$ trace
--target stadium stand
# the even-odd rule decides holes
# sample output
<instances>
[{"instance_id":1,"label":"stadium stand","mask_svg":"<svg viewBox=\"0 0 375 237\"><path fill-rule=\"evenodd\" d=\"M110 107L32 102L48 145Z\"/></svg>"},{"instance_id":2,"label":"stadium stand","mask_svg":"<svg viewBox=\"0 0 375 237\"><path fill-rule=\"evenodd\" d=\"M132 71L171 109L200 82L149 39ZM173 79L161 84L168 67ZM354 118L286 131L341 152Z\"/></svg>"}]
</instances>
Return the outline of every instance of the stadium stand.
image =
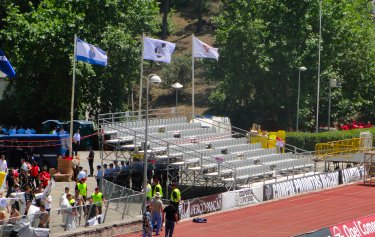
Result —
<instances>
[{"instance_id":1,"label":"stadium stand","mask_svg":"<svg viewBox=\"0 0 375 237\"><path fill-rule=\"evenodd\" d=\"M287 175L310 171L314 166L311 157L307 158L302 155L290 153L278 153L276 148L264 149L259 142L250 144L248 134L236 134L231 131L218 133L215 127L206 127L206 120L203 127L198 117L192 122L188 122L186 117L173 117L171 118L150 118L148 125L148 142L147 146L149 157L154 163L159 164L167 171L171 169L178 170L175 175L180 176L175 180L190 185L205 185L233 187L233 185L242 185L250 183L256 180L274 178L279 175ZM102 148L102 159L118 159L123 152L130 152L139 155L136 157L142 159L143 151L145 147L145 119L132 118L111 114L99 115L99 125L103 135L101 140Z\"/></svg>"}]
</instances>

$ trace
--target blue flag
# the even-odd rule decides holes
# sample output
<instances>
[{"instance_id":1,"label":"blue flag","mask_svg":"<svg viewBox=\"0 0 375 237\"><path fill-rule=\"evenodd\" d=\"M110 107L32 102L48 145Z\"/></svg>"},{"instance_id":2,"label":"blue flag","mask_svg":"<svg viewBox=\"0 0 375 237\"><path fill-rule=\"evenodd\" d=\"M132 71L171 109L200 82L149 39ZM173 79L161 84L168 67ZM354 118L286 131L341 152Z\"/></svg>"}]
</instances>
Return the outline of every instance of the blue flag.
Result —
<instances>
[{"instance_id":1,"label":"blue flag","mask_svg":"<svg viewBox=\"0 0 375 237\"><path fill-rule=\"evenodd\" d=\"M16 76L16 74L13 68L8 60L1 49L0 50L0 71L2 72L10 78L12 78Z\"/></svg>"},{"instance_id":2,"label":"blue flag","mask_svg":"<svg viewBox=\"0 0 375 237\"><path fill-rule=\"evenodd\" d=\"M92 64L96 64L104 66L108 65L107 64L108 58L105 52L99 48L92 45L84 41L77 38L76 47L76 58L77 60L86 62Z\"/></svg>"}]
</instances>

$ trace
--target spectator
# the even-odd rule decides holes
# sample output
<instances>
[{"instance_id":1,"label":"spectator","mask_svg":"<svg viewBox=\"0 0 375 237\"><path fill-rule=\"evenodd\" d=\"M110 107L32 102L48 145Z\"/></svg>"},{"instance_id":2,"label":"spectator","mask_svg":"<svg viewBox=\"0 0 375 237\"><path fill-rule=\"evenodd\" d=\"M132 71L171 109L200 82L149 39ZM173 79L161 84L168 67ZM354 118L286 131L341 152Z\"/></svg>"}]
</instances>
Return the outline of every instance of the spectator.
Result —
<instances>
[{"instance_id":1,"label":"spectator","mask_svg":"<svg viewBox=\"0 0 375 237\"><path fill-rule=\"evenodd\" d=\"M73 147L75 156L79 155L78 154L78 149L80 145L81 136L80 135L80 130L76 130L78 131L74 134L73 138L74 144L73 142Z\"/></svg>"},{"instance_id":2,"label":"spectator","mask_svg":"<svg viewBox=\"0 0 375 237\"><path fill-rule=\"evenodd\" d=\"M83 206L85 201L86 195L84 196L79 192L81 192L77 186L75 189L75 193L73 197L76 203L77 210L78 224L80 225L82 215L83 211ZM87 192L87 187L86 190L85 192ZM85 182L84 184L86 185Z\"/></svg>"},{"instance_id":3,"label":"spectator","mask_svg":"<svg viewBox=\"0 0 375 237\"><path fill-rule=\"evenodd\" d=\"M89 154L88 157L87 157L90 169L90 177L93 177L94 170L93 166L94 160L94 156L95 154L92 147L90 146L89 150Z\"/></svg>"},{"instance_id":4,"label":"spectator","mask_svg":"<svg viewBox=\"0 0 375 237\"><path fill-rule=\"evenodd\" d=\"M59 132L59 136L60 135L66 134L66 132L63 127L61 127Z\"/></svg>"},{"instance_id":5,"label":"spectator","mask_svg":"<svg viewBox=\"0 0 375 237\"><path fill-rule=\"evenodd\" d=\"M9 208L7 203L7 199L4 197L3 196L3 192L0 192L0 211L5 211L5 208L9 214Z\"/></svg>"},{"instance_id":6,"label":"spectator","mask_svg":"<svg viewBox=\"0 0 375 237\"><path fill-rule=\"evenodd\" d=\"M165 219L165 237L172 237L175 225L176 222L177 224L179 219L178 214L178 212L172 204L170 203L164 208L163 217L163 223Z\"/></svg>"},{"instance_id":7,"label":"spectator","mask_svg":"<svg viewBox=\"0 0 375 237\"><path fill-rule=\"evenodd\" d=\"M103 177L103 170L102 170L100 165L98 165L97 168L97 177L96 175L97 187L101 186L100 185L100 182Z\"/></svg>"},{"instance_id":8,"label":"spectator","mask_svg":"<svg viewBox=\"0 0 375 237\"><path fill-rule=\"evenodd\" d=\"M21 217L20 214L16 208L16 207L17 206L13 205L12 204L11 209L8 223L11 224L13 224L14 225L20 218Z\"/></svg>"},{"instance_id":9,"label":"spectator","mask_svg":"<svg viewBox=\"0 0 375 237\"><path fill-rule=\"evenodd\" d=\"M22 126L17 130L17 134L25 134L25 130Z\"/></svg>"},{"instance_id":10,"label":"spectator","mask_svg":"<svg viewBox=\"0 0 375 237\"><path fill-rule=\"evenodd\" d=\"M81 167L80 165L79 170L77 177L77 180L78 182L82 180L82 179L86 180L87 179L87 175L85 171L84 172L82 165Z\"/></svg>"},{"instance_id":11,"label":"spectator","mask_svg":"<svg viewBox=\"0 0 375 237\"><path fill-rule=\"evenodd\" d=\"M26 159L21 159L21 170L20 168L21 172L23 170L26 172L30 171L29 170L29 168L25 160Z\"/></svg>"},{"instance_id":12,"label":"spectator","mask_svg":"<svg viewBox=\"0 0 375 237\"><path fill-rule=\"evenodd\" d=\"M152 220L150 211L151 209L149 205L147 205L145 213L143 215L143 237L152 237Z\"/></svg>"},{"instance_id":13,"label":"spectator","mask_svg":"<svg viewBox=\"0 0 375 237\"><path fill-rule=\"evenodd\" d=\"M104 164L104 178L108 180L110 179L111 173L110 169L107 167L107 164Z\"/></svg>"},{"instance_id":14,"label":"spectator","mask_svg":"<svg viewBox=\"0 0 375 237\"><path fill-rule=\"evenodd\" d=\"M45 206L43 205L41 205L40 208L39 219L39 223L38 227L41 228L48 228L49 218L49 214L46 210Z\"/></svg>"},{"instance_id":15,"label":"spectator","mask_svg":"<svg viewBox=\"0 0 375 237\"><path fill-rule=\"evenodd\" d=\"M6 224L6 218L7 220L6 215L5 211L0 211L0 225L2 225Z\"/></svg>"},{"instance_id":16,"label":"spectator","mask_svg":"<svg viewBox=\"0 0 375 237\"><path fill-rule=\"evenodd\" d=\"M85 219L88 220L89 220L99 215L99 211L97 205L94 204L92 196L91 198L90 196L88 200L89 204L85 206ZM99 218L98 222L101 223L101 221ZM87 226L90 224L86 223L86 227Z\"/></svg>"},{"instance_id":17,"label":"spectator","mask_svg":"<svg viewBox=\"0 0 375 237\"><path fill-rule=\"evenodd\" d=\"M35 189L34 188L35 191L33 192L38 193L43 193L44 191L43 185L41 182L38 187Z\"/></svg>"},{"instance_id":18,"label":"spectator","mask_svg":"<svg viewBox=\"0 0 375 237\"><path fill-rule=\"evenodd\" d=\"M159 231L161 230L162 224L162 220L163 204L160 198L161 198L161 196L159 192L156 192L154 197L151 202L152 218L152 225L156 232L156 235L159 235Z\"/></svg>"},{"instance_id":19,"label":"spectator","mask_svg":"<svg viewBox=\"0 0 375 237\"><path fill-rule=\"evenodd\" d=\"M39 167L36 162L37 161L32 161L32 164L30 172L31 184L34 187L39 187ZM34 183L35 181L35 185Z\"/></svg>"},{"instance_id":20,"label":"spectator","mask_svg":"<svg viewBox=\"0 0 375 237\"><path fill-rule=\"evenodd\" d=\"M31 190L31 186L30 185L26 185L25 189L24 196L26 202L26 206L24 215L27 215L28 210L34 198L34 196Z\"/></svg>"},{"instance_id":21,"label":"spectator","mask_svg":"<svg viewBox=\"0 0 375 237\"><path fill-rule=\"evenodd\" d=\"M25 132L25 134L31 134L31 129L29 128L27 128Z\"/></svg>"},{"instance_id":22,"label":"spectator","mask_svg":"<svg viewBox=\"0 0 375 237\"><path fill-rule=\"evenodd\" d=\"M5 158L5 155L1 155L0 162L0 171L3 172L7 172L8 166L7 167L7 162Z\"/></svg>"},{"instance_id":23,"label":"spectator","mask_svg":"<svg viewBox=\"0 0 375 237\"><path fill-rule=\"evenodd\" d=\"M52 205L52 196L50 195L46 196L48 197L43 197L43 201L45 206L45 210L50 214L50 212Z\"/></svg>"},{"instance_id":24,"label":"spectator","mask_svg":"<svg viewBox=\"0 0 375 237\"><path fill-rule=\"evenodd\" d=\"M15 187L15 185L19 185L18 184L15 180L14 174L13 173L13 169L9 169L8 174L6 178L7 188L7 193L6 197L8 198L13 191L14 191Z\"/></svg>"},{"instance_id":25,"label":"spectator","mask_svg":"<svg viewBox=\"0 0 375 237\"><path fill-rule=\"evenodd\" d=\"M43 184L43 188L45 188L48 184L48 183L51 178L50 174L47 172L47 168L45 167L43 167L42 171L39 176L39 178L42 184Z\"/></svg>"}]
</instances>

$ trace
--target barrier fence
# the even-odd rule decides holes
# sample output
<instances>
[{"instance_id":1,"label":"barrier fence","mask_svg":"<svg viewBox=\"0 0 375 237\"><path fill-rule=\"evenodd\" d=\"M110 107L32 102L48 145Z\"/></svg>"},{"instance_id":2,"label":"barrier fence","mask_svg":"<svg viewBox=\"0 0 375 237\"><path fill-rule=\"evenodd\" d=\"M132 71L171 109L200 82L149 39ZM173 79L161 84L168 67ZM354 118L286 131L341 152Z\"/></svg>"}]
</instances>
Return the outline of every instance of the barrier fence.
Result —
<instances>
[{"instance_id":1,"label":"barrier fence","mask_svg":"<svg viewBox=\"0 0 375 237\"><path fill-rule=\"evenodd\" d=\"M104 204L96 203L90 203L87 201L85 205L71 207L68 204L66 208L62 208L55 210L51 210L49 213L49 223L48 225L49 229L40 230L36 233L34 228L38 228L41 218L41 213L39 207L31 205L27 216L21 216L16 218L0 221L0 236L9 236L12 230L20 230L21 226L26 231L32 234L27 236L49 236L47 235L43 235L44 232L56 233L60 233L71 230L87 228L89 226L100 225L106 223L111 223L128 220L141 220L142 206L144 201L144 197L143 193L137 192L112 183L106 180L102 180L101 185L103 196L105 200Z\"/></svg>"}]
</instances>

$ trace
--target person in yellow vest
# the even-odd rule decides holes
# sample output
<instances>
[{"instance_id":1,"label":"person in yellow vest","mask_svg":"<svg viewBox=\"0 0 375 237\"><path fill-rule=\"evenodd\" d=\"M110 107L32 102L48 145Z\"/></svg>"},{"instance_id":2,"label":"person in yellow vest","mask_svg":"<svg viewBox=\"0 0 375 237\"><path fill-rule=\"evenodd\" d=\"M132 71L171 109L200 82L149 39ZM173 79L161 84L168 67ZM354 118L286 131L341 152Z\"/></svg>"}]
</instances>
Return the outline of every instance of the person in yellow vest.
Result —
<instances>
[{"instance_id":1,"label":"person in yellow vest","mask_svg":"<svg viewBox=\"0 0 375 237\"><path fill-rule=\"evenodd\" d=\"M152 196L152 189L151 185L149 181L147 181L146 192L147 201L149 202L151 200Z\"/></svg>"},{"instance_id":2,"label":"person in yellow vest","mask_svg":"<svg viewBox=\"0 0 375 237\"><path fill-rule=\"evenodd\" d=\"M91 196L93 199L94 204L98 207L99 213L100 214L102 214L102 208L103 202L105 205L105 201L106 202L104 197L102 193L100 192L98 186L97 188L96 186L95 191Z\"/></svg>"},{"instance_id":3,"label":"person in yellow vest","mask_svg":"<svg viewBox=\"0 0 375 237\"><path fill-rule=\"evenodd\" d=\"M160 198L163 198L163 194L162 187L160 184L158 179L154 179L154 185L152 191L152 197L154 197L156 193L159 193L160 194Z\"/></svg>"},{"instance_id":4,"label":"person in yellow vest","mask_svg":"<svg viewBox=\"0 0 375 237\"><path fill-rule=\"evenodd\" d=\"M172 183L172 190L170 200L170 204L177 210L178 214L178 220L180 220L179 206L181 199L181 195L180 191L177 187L176 183Z\"/></svg>"},{"instance_id":5,"label":"person in yellow vest","mask_svg":"<svg viewBox=\"0 0 375 237\"><path fill-rule=\"evenodd\" d=\"M83 203L81 204L84 204L87 196L87 184L85 183L85 179L81 179L78 183L77 181L76 187L79 191L79 193L82 197L83 199Z\"/></svg>"}]
</instances>

